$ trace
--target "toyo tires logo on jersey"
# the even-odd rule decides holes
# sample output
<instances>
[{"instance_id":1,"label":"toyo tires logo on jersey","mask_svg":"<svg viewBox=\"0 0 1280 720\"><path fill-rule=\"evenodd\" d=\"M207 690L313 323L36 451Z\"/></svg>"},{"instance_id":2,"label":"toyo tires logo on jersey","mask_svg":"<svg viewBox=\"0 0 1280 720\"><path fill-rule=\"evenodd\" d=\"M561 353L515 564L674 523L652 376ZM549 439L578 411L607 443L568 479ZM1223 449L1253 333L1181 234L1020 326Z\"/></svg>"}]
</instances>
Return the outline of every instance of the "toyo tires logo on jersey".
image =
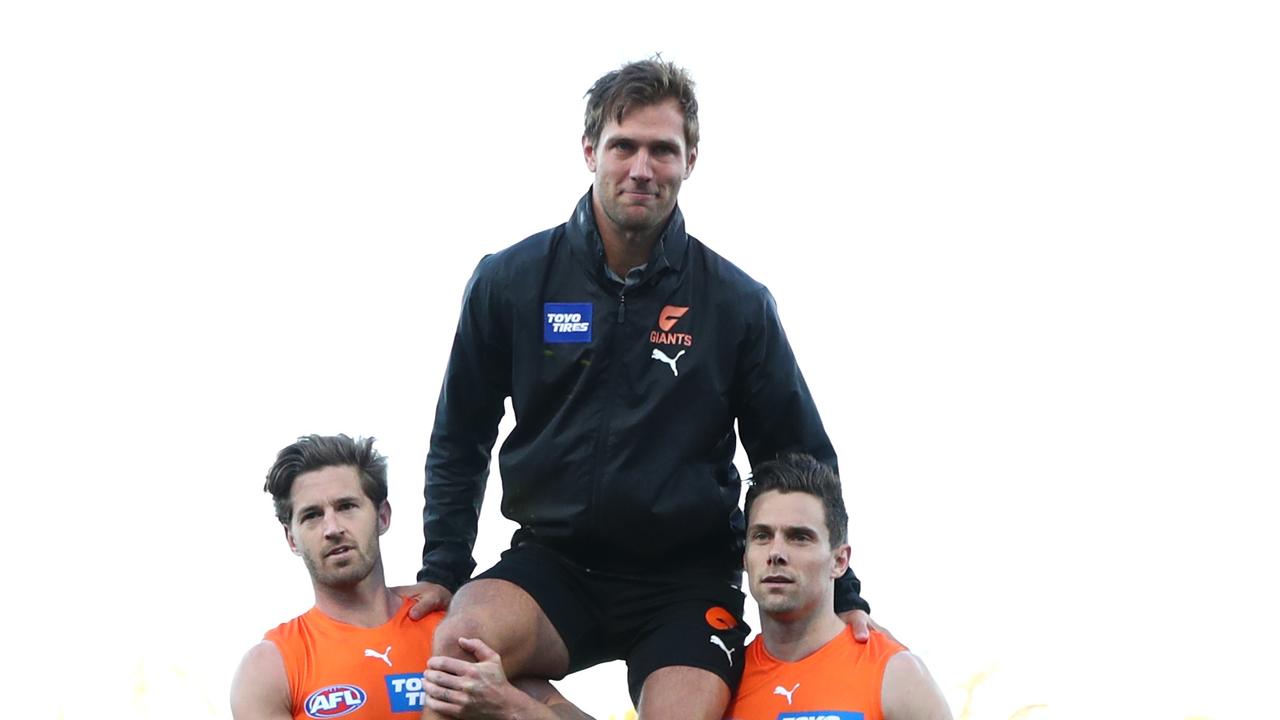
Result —
<instances>
[{"instance_id":1,"label":"toyo tires logo on jersey","mask_svg":"<svg viewBox=\"0 0 1280 720\"><path fill-rule=\"evenodd\" d=\"M309 717L318 719L337 718L353 712L365 704L367 697L365 691L354 685L341 684L328 686L312 693L306 700L304 706L305 712Z\"/></svg>"},{"instance_id":2,"label":"toyo tires logo on jersey","mask_svg":"<svg viewBox=\"0 0 1280 720\"><path fill-rule=\"evenodd\" d=\"M407 673L407 674L384 675L392 712L396 713L405 712L416 712L421 714L425 700L423 673Z\"/></svg>"},{"instance_id":3,"label":"toyo tires logo on jersey","mask_svg":"<svg viewBox=\"0 0 1280 720\"><path fill-rule=\"evenodd\" d=\"M592 313L593 307L591 303L545 303L543 312L544 326L543 343L588 343L592 341Z\"/></svg>"}]
</instances>

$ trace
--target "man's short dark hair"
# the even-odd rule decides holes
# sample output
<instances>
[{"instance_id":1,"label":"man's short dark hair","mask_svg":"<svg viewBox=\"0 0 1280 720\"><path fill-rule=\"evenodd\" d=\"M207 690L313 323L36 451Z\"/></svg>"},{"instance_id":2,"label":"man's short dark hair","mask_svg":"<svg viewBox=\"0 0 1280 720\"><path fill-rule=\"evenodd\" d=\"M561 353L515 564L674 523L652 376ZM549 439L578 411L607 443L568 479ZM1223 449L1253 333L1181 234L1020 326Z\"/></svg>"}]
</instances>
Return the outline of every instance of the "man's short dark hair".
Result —
<instances>
[{"instance_id":1,"label":"man's short dark hair","mask_svg":"<svg viewBox=\"0 0 1280 720\"><path fill-rule=\"evenodd\" d=\"M324 436L312 435L301 437L294 443L282 449L267 475L264 490L272 495L277 519L284 525L289 525L293 510L290 497L293 483L299 474L330 467L350 466L358 473L364 494L378 507L386 500L388 493L386 458L373 449L374 437L353 439L343 434Z\"/></svg>"},{"instance_id":2,"label":"man's short dark hair","mask_svg":"<svg viewBox=\"0 0 1280 720\"><path fill-rule=\"evenodd\" d=\"M603 128L610 119L620 123L628 112L634 109L658 104L669 98L677 100L684 118L684 134L688 150L697 147L699 140L698 106L694 90L694 83L687 71L655 55L649 59L628 63L598 79L586 94L588 101L585 115L584 134L594 146L599 142Z\"/></svg>"},{"instance_id":3,"label":"man's short dark hair","mask_svg":"<svg viewBox=\"0 0 1280 720\"><path fill-rule=\"evenodd\" d=\"M839 479L833 470L810 455L792 452L773 461L763 463L754 468L745 502L745 514L749 524L752 505L761 494L771 491L783 493L800 492L815 496L822 502L830 543L833 548L847 541L848 517L844 503Z\"/></svg>"}]
</instances>

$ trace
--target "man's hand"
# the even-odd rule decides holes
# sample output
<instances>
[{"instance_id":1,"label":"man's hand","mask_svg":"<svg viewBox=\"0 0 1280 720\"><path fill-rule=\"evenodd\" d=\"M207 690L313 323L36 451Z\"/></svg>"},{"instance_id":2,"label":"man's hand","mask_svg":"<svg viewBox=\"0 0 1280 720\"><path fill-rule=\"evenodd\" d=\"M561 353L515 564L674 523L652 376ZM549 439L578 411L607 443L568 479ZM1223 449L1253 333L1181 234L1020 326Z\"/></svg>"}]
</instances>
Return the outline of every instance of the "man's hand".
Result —
<instances>
[{"instance_id":1,"label":"man's hand","mask_svg":"<svg viewBox=\"0 0 1280 720\"><path fill-rule=\"evenodd\" d=\"M859 642L867 642L869 638L869 630L873 629L887 636L902 645L888 630L877 623L863 610L857 609L838 614L845 623L853 626L855 639Z\"/></svg>"},{"instance_id":2,"label":"man's hand","mask_svg":"<svg viewBox=\"0 0 1280 720\"><path fill-rule=\"evenodd\" d=\"M430 659L424 677L425 703L429 709L443 716L465 720L479 720L485 718L502 718L525 714L522 709L541 705L509 683L503 670L500 656L479 639L459 638L458 645L478 659L475 663L443 656L435 656Z\"/></svg>"},{"instance_id":3,"label":"man's hand","mask_svg":"<svg viewBox=\"0 0 1280 720\"><path fill-rule=\"evenodd\" d=\"M433 611L447 609L454 593L435 583L423 582L409 586L403 586L391 588L394 593L405 598L412 598L416 600L415 604L410 610L410 618L417 621Z\"/></svg>"}]
</instances>

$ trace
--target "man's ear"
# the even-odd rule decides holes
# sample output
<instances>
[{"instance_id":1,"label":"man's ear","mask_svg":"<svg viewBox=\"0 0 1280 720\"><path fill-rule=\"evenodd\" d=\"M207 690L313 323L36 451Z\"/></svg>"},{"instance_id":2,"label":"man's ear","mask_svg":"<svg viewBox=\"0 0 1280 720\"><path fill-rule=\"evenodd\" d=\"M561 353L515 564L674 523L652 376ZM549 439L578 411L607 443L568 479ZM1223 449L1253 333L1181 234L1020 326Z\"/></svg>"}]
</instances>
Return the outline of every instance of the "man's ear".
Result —
<instances>
[{"instance_id":1,"label":"man's ear","mask_svg":"<svg viewBox=\"0 0 1280 720\"><path fill-rule=\"evenodd\" d=\"M688 179L693 171L697 159L698 149L696 146L690 150L688 156L686 168L683 177L684 179Z\"/></svg>"},{"instance_id":2,"label":"man's ear","mask_svg":"<svg viewBox=\"0 0 1280 720\"><path fill-rule=\"evenodd\" d=\"M844 543L833 549L833 565L831 578L835 579L843 576L849 566L851 554L851 547L848 543Z\"/></svg>"},{"instance_id":3,"label":"man's ear","mask_svg":"<svg viewBox=\"0 0 1280 720\"><path fill-rule=\"evenodd\" d=\"M301 552L298 548L293 537L290 526L286 524L282 524L285 537L291 551L296 555L301 556Z\"/></svg>"},{"instance_id":4,"label":"man's ear","mask_svg":"<svg viewBox=\"0 0 1280 720\"><path fill-rule=\"evenodd\" d=\"M584 159L587 167L593 174L596 171L597 165L594 142L585 134L582 137L582 143Z\"/></svg>"},{"instance_id":5,"label":"man's ear","mask_svg":"<svg viewBox=\"0 0 1280 720\"><path fill-rule=\"evenodd\" d=\"M378 509L378 534L383 535L389 530L391 519L391 506L387 500L383 500Z\"/></svg>"}]
</instances>

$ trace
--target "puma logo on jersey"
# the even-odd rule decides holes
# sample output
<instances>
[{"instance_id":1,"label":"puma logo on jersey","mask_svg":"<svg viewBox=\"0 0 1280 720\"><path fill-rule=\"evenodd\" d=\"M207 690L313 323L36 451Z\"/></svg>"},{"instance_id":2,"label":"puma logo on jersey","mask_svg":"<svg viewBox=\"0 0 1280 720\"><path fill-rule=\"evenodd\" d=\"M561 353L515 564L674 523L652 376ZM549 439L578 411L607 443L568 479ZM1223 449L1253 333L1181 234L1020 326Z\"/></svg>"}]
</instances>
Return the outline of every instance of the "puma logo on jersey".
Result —
<instances>
[{"instance_id":1,"label":"puma logo on jersey","mask_svg":"<svg viewBox=\"0 0 1280 720\"><path fill-rule=\"evenodd\" d=\"M726 655L730 666L732 667L733 663L732 658L732 652L736 649L729 649L720 638L714 635L710 635L710 642L720 648Z\"/></svg>"},{"instance_id":2,"label":"puma logo on jersey","mask_svg":"<svg viewBox=\"0 0 1280 720\"><path fill-rule=\"evenodd\" d=\"M796 683L790 690L788 690L781 686L776 686L773 692L776 695L782 695L786 697L789 707L792 703L793 699L793 694L799 686L800 683Z\"/></svg>"},{"instance_id":3,"label":"puma logo on jersey","mask_svg":"<svg viewBox=\"0 0 1280 720\"><path fill-rule=\"evenodd\" d=\"M371 649L364 649L364 657L375 657L384 661L389 668L393 665L389 658L389 654L392 646L388 645L384 652L380 653Z\"/></svg>"},{"instance_id":4,"label":"puma logo on jersey","mask_svg":"<svg viewBox=\"0 0 1280 720\"><path fill-rule=\"evenodd\" d=\"M651 358L658 360L670 366L674 376L678 376L678 372L676 363L679 359L686 351L682 350L673 358L668 356L662 351L658 349L652 349Z\"/></svg>"}]
</instances>

